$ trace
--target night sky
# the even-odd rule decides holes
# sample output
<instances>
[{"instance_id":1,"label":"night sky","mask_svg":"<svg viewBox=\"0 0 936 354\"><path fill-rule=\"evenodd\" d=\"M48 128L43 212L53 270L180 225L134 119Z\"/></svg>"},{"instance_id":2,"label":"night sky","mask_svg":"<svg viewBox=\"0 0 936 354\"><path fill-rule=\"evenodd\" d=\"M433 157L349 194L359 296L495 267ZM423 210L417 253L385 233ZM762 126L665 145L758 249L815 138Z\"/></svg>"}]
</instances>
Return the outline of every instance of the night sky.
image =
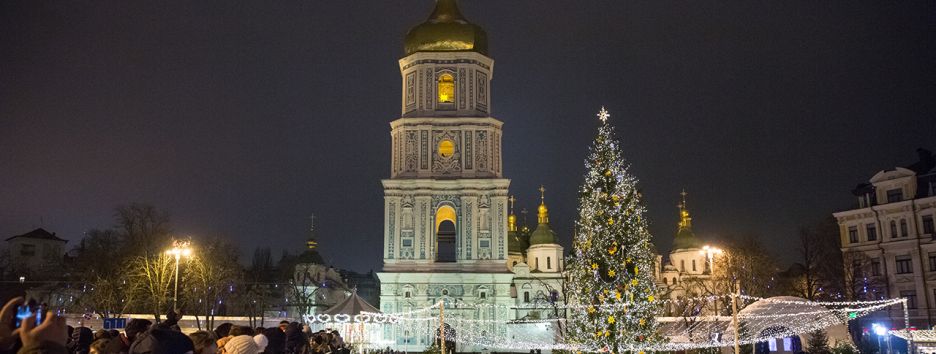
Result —
<instances>
[{"instance_id":1,"label":"night sky","mask_svg":"<svg viewBox=\"0 0 936 354\"><path fill-rule=\"evenodd\" d=\"M223 235L239 243L245 258L257 245L302 251L312 212L324 258L337 266L363 271L380 268L383 220L381 179L390 176L389 123L400 115L401 82L398 64L406 31L430 15L430 0L180 1L21 1L0 1L0 237L5 238L42 226L75 243L87 229L111 226L114 206L143 201L168 210L177 235ZM676 227L679 192L686 188L697 234L710 240L732 234L757 236L782 259L789 261L797 227L854 205L850 190L879 170L916 161L916 147L936 148L936 1L678 1L462 0L464 16L487 29L494 64L493 115L504 122L504 170L521 205L535 211L539 184L546 184L552 224L568 248L587 148L597 131L596 111L603 105L609 109L633 173L640 179L658 249L667 253Z\"/></svg>"}]
</instances>

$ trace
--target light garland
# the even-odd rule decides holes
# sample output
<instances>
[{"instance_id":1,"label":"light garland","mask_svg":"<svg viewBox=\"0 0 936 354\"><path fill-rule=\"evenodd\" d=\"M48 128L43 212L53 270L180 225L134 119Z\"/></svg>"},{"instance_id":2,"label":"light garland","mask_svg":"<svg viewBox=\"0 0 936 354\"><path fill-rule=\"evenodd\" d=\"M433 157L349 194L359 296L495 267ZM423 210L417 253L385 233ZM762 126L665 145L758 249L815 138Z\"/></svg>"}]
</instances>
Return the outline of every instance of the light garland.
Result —
<instances>
[{"instance_id":1,"label":"light garland","mask_svg":"<svg viewBox=\"0 0 936 354\"><path fill-rule=\"evenodd\" d=\"M892 299L865 301L831 302L818 302L772 298L763 298L741 295L739 299L745 306L738 315L743 327L757 329L757 333L742 333L739 344L749 344L811 332L848 321L849 315L853 313L858 317L892 306L905 303L906 299ZM465 318L455 314L446 317L446 323L452 335L457 334L458 342L483 348L503 350L519 350L542 349L599 352L606 348L587 343L550 342L557 337L557 325L567 329L571 320L563 318L506 320L510 312L519 308L515 306L492 304L460 304L459 309L476 309L493 310L493 318L485 319ZM733 344L730 316L698 315L692 316L660 317L656 319L660 326L660 333L670 340L661 343L642 345L629 345L621 348L631 351L676 351L728 346ZM439 317L423 315L437 308L442 304L437 303L427 307L406 312L383 314L367 313L352 317L355 322L376 323L412 333L420 333L434 337L431 330L439 327ZM703 307L729 299L730 295L671 300L656 300L658 304L673 303L697 304ZM506 334L510 326L525 326L545 325L538 335ZM343 323L337 315L315 319ZM582 305L556 306L563 309L582 309ZM553 309L549 308L523 308L524 309ZM608 305L606 309L617 308ZM756 303L757 307L747 308ZM751 308L757 312L750 313Z\"/></svg>"}]
</instances>

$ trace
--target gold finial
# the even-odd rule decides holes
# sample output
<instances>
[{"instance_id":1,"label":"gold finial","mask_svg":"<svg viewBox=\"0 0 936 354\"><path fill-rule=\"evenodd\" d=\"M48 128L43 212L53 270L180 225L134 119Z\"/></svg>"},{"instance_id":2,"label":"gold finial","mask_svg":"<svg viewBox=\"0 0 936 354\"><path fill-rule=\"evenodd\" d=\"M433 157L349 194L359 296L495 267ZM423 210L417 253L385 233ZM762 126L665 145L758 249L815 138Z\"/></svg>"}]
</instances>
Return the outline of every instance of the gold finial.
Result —
<instances>
[{"instance_id":1,"label":"gold finial","mask_svg":"<svg viewBox=\"0 0 936 354\"><path fill-rule=\"evenodd\" d=\"M679 230L687 229L691 229L691 218L689 213L687 209L687 205L686 198L687 194L684 190L680 193L682 197L682 201L678 205L680 213L680 220L678 224Z\"/></svg>"},{"instance_id":2,"label":"gold finial","mask_svg":"<svg viewBox=\"0 0 936 354\"><path fill-rule=\"evenodd\" d=\"M599 119L602 123L606 123L607 119L611 116L604 106L602 106L601 109L597 115Z\"/></svg>"},{"instance_id":3,"label":"gold finial","mask_svg":"<svg viewBox=\"0 0 936 354\"><path fill-rule=\"evenodd\" d=\"M511 195L508 200L510 203L510 213L508 217L508 231L517 231L516 222L516 216L514 213L515 197Z\"/></svg>"},{"instance_id":4,"label":"gold finial","mask_svg":"<svg viewBox=\"0 0 936 354\"><path fill-rule=\"evenodd\" d=\"M541 193L541 203L538 209L538 224L548 224L548 210L545 204L544 197L545 192L545 188L542 184L539 190Z\"/></svg>"}]
</instances>

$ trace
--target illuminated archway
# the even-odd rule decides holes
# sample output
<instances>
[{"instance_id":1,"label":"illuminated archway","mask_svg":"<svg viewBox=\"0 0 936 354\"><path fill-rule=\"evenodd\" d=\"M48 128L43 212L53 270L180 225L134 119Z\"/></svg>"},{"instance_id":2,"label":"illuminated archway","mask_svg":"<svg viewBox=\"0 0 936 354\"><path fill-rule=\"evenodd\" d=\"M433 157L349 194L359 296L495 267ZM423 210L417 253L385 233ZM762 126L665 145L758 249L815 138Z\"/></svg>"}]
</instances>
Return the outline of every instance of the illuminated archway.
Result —
<instances>
[{"instance_id":1,"label":"illuminated archway","mask_svg":"<svg viewBox=\"0 0 936 354\"><path fill-rule=\"evenodd\" d=\"M447 205L441 205L436 212L436 240L437 244L436 251L436 262L457 262L456 234L457 217L454 207Z\"/></svg>"},{"instance_id":2,"label":"illuminated archway","mask_svg":"<svg viewBox=\"0 0 936 354\"><path fill-rule=\"evenodd\" d=\"M443 74L439 77L438 86L438 103L454 103L454 95L455 91L454 78L451 74Z\"/></svg>"},{"instance_id":3,"label":"illuminated archway","mask_svg":"<svg viewBox=\"0 0 936 354\"><path fill-rule=\"evenodd\" d=\"M435 225L435 229L438 234L439 230L439 227L443 221L450 221L454 224L457 224L456 220L457 218L455 209L451 206L447 205L443 205L438 208L436 212Z\"/></svg>"}]
</instances>

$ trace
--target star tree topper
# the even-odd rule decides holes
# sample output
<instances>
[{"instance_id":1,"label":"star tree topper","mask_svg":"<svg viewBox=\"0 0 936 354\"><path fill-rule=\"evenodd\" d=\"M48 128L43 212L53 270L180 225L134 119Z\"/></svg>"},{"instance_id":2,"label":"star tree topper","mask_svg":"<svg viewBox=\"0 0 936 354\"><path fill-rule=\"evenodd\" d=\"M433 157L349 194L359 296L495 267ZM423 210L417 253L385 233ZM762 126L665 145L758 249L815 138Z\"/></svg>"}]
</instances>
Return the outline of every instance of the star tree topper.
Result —
<instances>
[{"instance_id":1,"label":"star tree topper","mask_svg":"<svg viewBox=\"0 0 936 354\"><path fill-rule=\"evenodd\" d=\"M602 106L600 111L597 115L599 119L602 123L606 123L607 119L611 116L604 106Z\"/></svg>"}]
</instances>

